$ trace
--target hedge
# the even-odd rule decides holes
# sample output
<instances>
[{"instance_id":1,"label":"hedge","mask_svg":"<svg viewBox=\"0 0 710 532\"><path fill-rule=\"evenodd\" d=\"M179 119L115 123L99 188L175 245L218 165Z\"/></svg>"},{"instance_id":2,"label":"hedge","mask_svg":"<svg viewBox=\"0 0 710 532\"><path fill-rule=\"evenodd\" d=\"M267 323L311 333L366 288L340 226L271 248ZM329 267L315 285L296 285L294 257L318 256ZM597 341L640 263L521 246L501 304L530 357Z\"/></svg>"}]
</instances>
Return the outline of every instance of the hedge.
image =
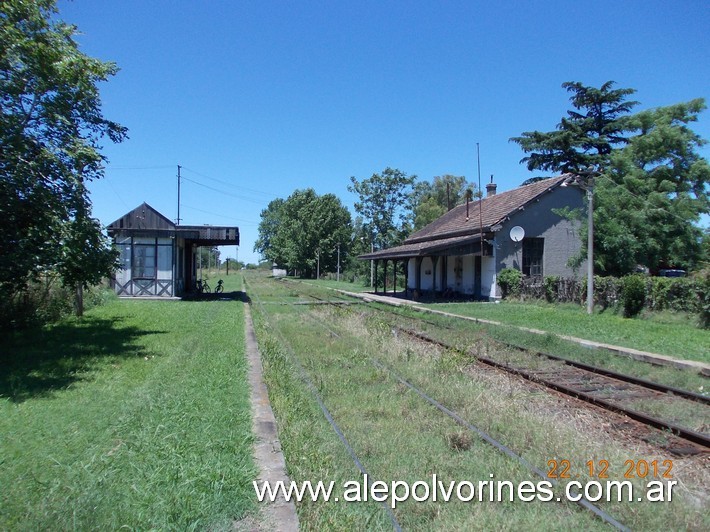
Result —
<instances>
[{"instance_id":1,"label":"hedge","mask_svg":"<svg viewBox=\"0 0 710 532\"><path fill-rule=\"evenodd\" d=\"M710 327L710 269L706 269L691 277L679 278L657 277L648 277L636 274L622 278L594 276L594 301L596 306L602 309L613 308L623 308L625 315L632 316L644 309L655 311L665 310L687 312L699 315L701 327ZM506 272L518 270L503 270L499 275L499 284L503 290L503 297L518 297L522 299L543 299L552 303L572 302L582 304L586 303L586 279L573 279L554 276L547 276L542 279L520 278Z\"/></svg>"}]
</instances>

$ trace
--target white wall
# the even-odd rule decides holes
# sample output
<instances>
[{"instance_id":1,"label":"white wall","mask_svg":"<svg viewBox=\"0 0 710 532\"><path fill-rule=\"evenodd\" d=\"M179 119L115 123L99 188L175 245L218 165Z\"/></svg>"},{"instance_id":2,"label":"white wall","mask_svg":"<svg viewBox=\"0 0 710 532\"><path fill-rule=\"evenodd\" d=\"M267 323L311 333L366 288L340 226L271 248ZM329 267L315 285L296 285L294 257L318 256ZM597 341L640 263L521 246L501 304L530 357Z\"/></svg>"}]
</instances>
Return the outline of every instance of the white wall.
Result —
<instances>
[{"instance_id":1,"label":"white wall","mask_svg":"<svg viewBox=\"0 0 710 532\"><path fill-rule=\"evenodd\" d=\"M484 256L482 260L482 266L481 293L482 297L495 298L496 294L495 289L496 285L495 278L496 273L495 270L495 257L488 256Z\"/></svg>"},{"instance_id":2,"label":"white wall","mask_svg":"<svg viewBox=\"0 0 710 532\"><path fill-rule=\"evenodd\" d=\"M421 290L433 290L433 263L431 257L426 257L422 260L421 267Z\"/></svg>"}]
</instances>

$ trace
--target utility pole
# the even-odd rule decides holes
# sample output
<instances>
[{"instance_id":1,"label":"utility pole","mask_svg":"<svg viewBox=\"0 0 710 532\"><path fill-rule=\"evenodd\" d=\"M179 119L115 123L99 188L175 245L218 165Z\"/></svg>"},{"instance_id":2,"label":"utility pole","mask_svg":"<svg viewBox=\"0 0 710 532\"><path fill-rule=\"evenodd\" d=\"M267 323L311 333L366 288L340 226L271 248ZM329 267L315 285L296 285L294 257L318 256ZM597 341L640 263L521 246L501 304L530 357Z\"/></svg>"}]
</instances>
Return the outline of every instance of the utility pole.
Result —
<instances>
[{"instance_id":1,"label":"utility pole","mask_svg":"<svg viewBox=\"0 0 710 532\"><path fill-rule=\"evenodd\" d=\"M181 166L177 164L177 216L176 225L180 225L181 220L180 215L181 188Z\"/></svg>"},{"instance_id":2,"label":"utility pole","mask_svg":"<svg viewBox=\"0 0 710 532\"><path fill-rule=\"evenodd\" d=\"M591 165L587 169L575 172L572 179L563 183L562 186L566 186L573 183L586 192L588 203L588 229L587 252L587 314L593 314L594 302L594 296L593 265L594 261L593 248L594 229L593 224L593 198L594 178L599 175L599 171Z\"/></svg>"},{"instance_id":3,"label":"utility pole","mask_svg":"<svg viewBox=\"0 0 710 532\"><path fill-rule=\"evenodd\" d=\"M484 242L482 228L483 230L482 219L482 200L483 198L481 184L480 156L480 148L479 143L476 143L477 151L478 182L479 210L479 219L480 241L481 263L481 274L482 276L483 268Z\"/></svg>"},{"instance_id":4,"label":"utility pole","mask_svg":"<svg viewBox=\"0 0 710 532\"><path fill-rule=\"evenodd\" d=\"M320 249L318 249L317 252L317 275L316 279L319 279L320 275Z\"/></svg>"},{"instance_id":5,"label":"utility pole","mask_svg":"<svg viewBox=\"0 0 710 532\"><path fill-rule=\"evenodd\" d=\"M338 243L337 248L337 281L340 281L340 243Z\"/></svg>"},{"instance_id":6,"label":"utility pole","mask_svg":"<svg viewBox=\"0 0 710 532\"><path fill-rule=\"evenodd\" d=\"M591 171L587 175L586 190L588 201L588 248L587 253L588 257L587 280L587 313L591 315L593 312L593 238L594 234L593 219L593 176Z\"/></svg>"}]
</instances>

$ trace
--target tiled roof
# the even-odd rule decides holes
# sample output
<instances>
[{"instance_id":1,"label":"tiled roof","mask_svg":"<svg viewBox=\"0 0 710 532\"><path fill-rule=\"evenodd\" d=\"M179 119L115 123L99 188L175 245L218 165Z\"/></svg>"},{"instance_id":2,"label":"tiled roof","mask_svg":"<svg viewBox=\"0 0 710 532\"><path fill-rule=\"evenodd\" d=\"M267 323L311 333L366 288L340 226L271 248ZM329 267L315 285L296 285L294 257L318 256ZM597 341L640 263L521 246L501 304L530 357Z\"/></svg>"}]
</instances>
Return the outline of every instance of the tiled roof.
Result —
<instances>
[{"instance_id":1,"label":"tiled roof","mask_svg":"<svg viewBox=\"0 0 710 532\"><path fill-rule=\"evenodd\" d=\"M496 225L502 222L509 216L544 194L557 187L572 176L565 174L557 177L546 179L527 185L470 202L468 208L468 219L466 204L458 205L428 225L412 234L399 246L378 251L360 256L361 259L406 257L419 256L434 250L480 240L481 225L484 233L488 232Z\"/></svg>"},{"instance_id":2,"label":"tiled roof","mask_svg":"<svg viewBox=\"0 0 710 532\"><path fill-rule=\"evenodd\" d=\"M481 224L485 232L502 221L507 217L548 191L560 185L570 175L563 175L558 177L543 180L538 182L500 193L470 203L468 208L469 216L467 221L466 214L466 204L459 205L420 230L412 234L405 240L405 244L410 243L435 239L462 234L479 234ZM479 219L479 203L482 223Z\"/></svg>"}]
</instances>

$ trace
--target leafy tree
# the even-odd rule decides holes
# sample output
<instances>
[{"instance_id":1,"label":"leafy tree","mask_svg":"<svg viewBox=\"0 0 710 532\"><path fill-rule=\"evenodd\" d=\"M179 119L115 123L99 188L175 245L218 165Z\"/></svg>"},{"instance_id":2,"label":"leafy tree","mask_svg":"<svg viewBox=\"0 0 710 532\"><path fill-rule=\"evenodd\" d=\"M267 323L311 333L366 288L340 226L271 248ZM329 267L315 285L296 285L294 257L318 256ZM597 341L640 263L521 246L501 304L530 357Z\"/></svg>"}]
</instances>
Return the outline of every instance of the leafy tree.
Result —
<instances>
[{"instance_id":1,"label":"leafy tree","mask_svg":"<svg viewBox=\"0 0 710 532\"><path fill-rule=\"evenodd\" d=\"M697 116L705 107L703 99L629 114L637 102L625 101L626 96L635 93L633 89L612 89L613 82L607 82L598 89L587 87L575 82L562 85L574 94L571 99L574 109L560 123L557 131L547 133L529 132L513 139L530 155L522 160L529 168L559 172L577 172L589 166L597 167L599 174L594 184L595 267L601 274L622 275L632 272L639 263L653 270L670 266L693 269L703 258L702 232L697 226L701 214L709 212L707 189L710 175L707 162L696 150L706 143L689 128L688 124L697 120ZM569 216L579 216L582 222L582 235L586 234L586 214L575 210ZM587 256L584 248L577 262Z\"/></svg>"},{"instance_id":2,"label":"leafy tree","mask_svg":"<svg viewBox=\"0 0 710 532\"><path fill-rule=\"evenodd\" d=\"M100 153L100 141L104 136L117 143L126 138L126 129L102 116L98 84L118 72L115 65L91 58L80 52L74 39L77 29L56 19L55 0L4 0L0 5L0 196L0 257L0 297L15 297L34 278L47 271L57 271L67 285L87 285L112 272L116 259L115 252L110 249L97 221L92 218L86 183L103 175L102 165L106 160Z\"/></svg>"},{"instance_id":3,"label":"leafy tree","mask_svg":"<svg viewBox=\"0 0 710 532\"><path fill-rule=\"evenodd\" d=\"M360 260L356 257L370 252L372 248L371 236L361 216L356 216L352 226L351 240L351 244L348 256L344 264L343 272L347 279L354 282L357 278L369 286L370 279L371 267L369 262Z\"/></svg>"},{"instance_id":4,"label":"leafy tree","mask_svg":"<svg viewBox=\"0 0 710 532\"><path fill-rule=\"evenodd\" d=\"M524 152L530 154L522 159L520 163L526 163L529 170L544 170L563 173L576 171L591 166L605 166L614 148L625 145L630 127L626 116L638 102L626 101L626 97L637 92L633 89L613 89L614 81L608 81L599 88L585 86L578 82L564 82L562 87L572 94L570 100L574 109L567 112L567 117L562 118L555 131L549 132L531 131L510 139L520 145Z\"/></svg>"},{"instance_id":5,"label":"leafy tree","mask_svg":"<svg viewBox=\"0 0 710 532\"><path fill-rule=\"evenodd\" d=\"M444 214L449 210L465 200L465 193L468 188L475 189L475 185L467 183L465 176L455 176L446 174L442 176L435 176L432 182L424 181L415 184L410 195L410 205L413 229L419 230Z\"/></svg>"},{"instance_id":6,"label":"leafy tree","mask_svg":"<svg viewBox=\"0 0 710 532\"><path fill-rule=\"evenodd\" d=\"M258 253L264 256L267 260L281 264L285 264L280 249L272 245L273 238L274 239L281 224L281 209L285 201L281 198L277 198L269 203L266 209L262 210L260 215L261 219L258 229L258 237L255 242L253 250Z\"/></svg>"},{"instance_id":7,"label":"leafy tree","mask_svg":"<svg viewBox=\"0 0 710 532\"><path fill-rule=\"evenodd\" d=\"M710 164L696 152L705 142L687 126L706 107L702 98L689 102L640 112L630 119L638 134L630 138L626 147L613 153L609 167L597 180L595 192L595 245L599 258L597 265L603 273L620 275L631 272L638 263L654 269L671 267L694 269L703 258L703 231L698 225L701 214L710 212L707 187L710 182Z\"/></svg>"},{"instance_id":8,"label":"leafy tree","mask_svg":"<svg viewBox=\"0 0 710 532\"><path fill-rule=\"evenodd\" d=\"M358 181L355 177L351 177L351 184L347 187L350 192L358 194L360 200L354 203L355 209L363 218L365 228L370 237L375 249L382 249L399 243L409 230L405 208L409 199L411 188L416 179L416 175L408 175L400 170L387 167L381 174L374 173L370 178Z\"/></svg>"},{"instance_id":9,"label":"leafy tree","mask_svg":"<svg viewBox=\"0 0 710 532\"><path fill-rule=\"evenodd\" d=\"M341 265L347 258L352 238L351 217L349 212L335 195L329 193L319 197L312 188L294 191L286 200L273 200L262 213L262 221L259 227L259 237L254 248L270 261L297 271L303 276L312 276L316 273L319 262L321 272L337 270L338 245L340 245Z\"/></svg>"},{"instance_id":10,"label":"leafy tree","mask_svg":"<svg viewBox=\"0 0 710 532\"><path fill-rule=\"evenodd\" d=\"M208 275L210 269L217 269L220 263L220 256L221 254L217 246L200 246L197 258L197 265L203 269L203 275Z\"/></svg>"}]
</instances>

